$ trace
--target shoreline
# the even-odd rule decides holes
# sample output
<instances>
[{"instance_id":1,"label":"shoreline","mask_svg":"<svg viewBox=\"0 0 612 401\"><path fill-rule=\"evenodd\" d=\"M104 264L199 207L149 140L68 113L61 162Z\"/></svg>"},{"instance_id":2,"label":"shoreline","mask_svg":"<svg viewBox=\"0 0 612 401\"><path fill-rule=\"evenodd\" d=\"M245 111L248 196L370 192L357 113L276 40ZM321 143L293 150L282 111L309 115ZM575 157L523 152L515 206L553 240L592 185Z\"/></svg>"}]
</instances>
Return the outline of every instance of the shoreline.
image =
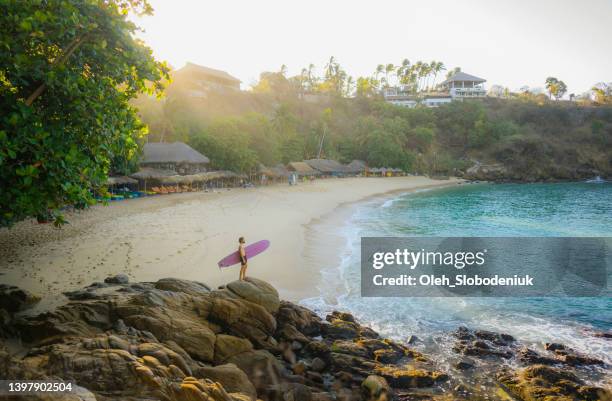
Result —
<instances>
[{"instance_id":1,"label":"shoreline","mask_svg":"<svg viewBox=\"0 0 612 401\"><path fill-rule=\"evenodd\" d=\"M372 202L384 202L393 200L402 195L434 190L458 185L463 182L454 182L446 185L423 186L406 190L400 189L370 195L358 200L340 204L333 210L322 216L312 219L305 227L305 238L302 258L308 265L310 272L318 273L319 281L316 287L319 291L299 300L294 300L300 302L315 299L319 296L325 299L326 305L336 305L337 298L345 294L342 266L347 255L350 250L350 239L346 231L356 213L359 206ZM324 279L336 277L340 279L333 281ZM328 291L322 291L322 287L326 287Z\"/></svg>"},{"instance_id":2,"label":"shoreline","mask_svg":"<svg viewBox=\"0 0 612 401\"><path fill-rule=\"evenodd\" d=\"M230 268L220 271L215 263L230 252L238 236L244 235L249 243L264 238L272 241L271 249L253 260L247 273L271 282L278 288L285 299L298 300L314 295L320 279L316 266L304 266L303 259L307 245L306 231L313 222L336 215L350 204L366 201L370 198L420 189L460 184L462 179L434 180L423 177L360 178L318 180L292 187L281 185L243 189L224 190L212 193L195 193L137 199L114 203L104 207L98 206L86 211L69 213L68 220L72 223L60 230L30 222L22 222L12 229L0 231L0 276L3 283L16 285L42 297L38 312L64 300L57 294L78 289L109 276L121 273L136 281L155 281L163 277L175 277L206 282L214 288L236 277L239 269Z\"/></svg>"}]
</instances>

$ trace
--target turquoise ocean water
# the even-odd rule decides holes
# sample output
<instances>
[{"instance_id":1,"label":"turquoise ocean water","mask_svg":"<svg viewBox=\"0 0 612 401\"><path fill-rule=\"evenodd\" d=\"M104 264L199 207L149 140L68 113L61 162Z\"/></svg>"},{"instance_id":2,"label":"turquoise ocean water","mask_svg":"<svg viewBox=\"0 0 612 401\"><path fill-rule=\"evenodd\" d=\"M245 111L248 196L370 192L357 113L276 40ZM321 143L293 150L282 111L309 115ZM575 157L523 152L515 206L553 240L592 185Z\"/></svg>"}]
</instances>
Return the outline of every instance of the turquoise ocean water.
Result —
<instances>
[{"instance_id":1,"label":"turquoise ocean water","mask_svg":"<svg viewBox=\"0 0 612 401\"><path fill-rule=\"evenodd\" d=\"M592 236L612 237L612 184L561 183L557 184L475 184L397 195L393 197L369 201L355 206L352 216L340 230L347 241L340 266L327 266L322 273L321 297L303 300L304 304L323 313L332 309L347 310L382 334L402 341L414 334L420 339L419 348L450 355L452 344L451 332L462 325L508 333L537 349L541 349L544 342L561 342L612 363L612 342L595 336L593 333L612 330L612 297L586 298L361 298L360 293L360 238L364 236L543 236L557 237ZM335 287L333 295L324 283L338 280L342 283L340 292Z\"/></svg>"}]
</instances>

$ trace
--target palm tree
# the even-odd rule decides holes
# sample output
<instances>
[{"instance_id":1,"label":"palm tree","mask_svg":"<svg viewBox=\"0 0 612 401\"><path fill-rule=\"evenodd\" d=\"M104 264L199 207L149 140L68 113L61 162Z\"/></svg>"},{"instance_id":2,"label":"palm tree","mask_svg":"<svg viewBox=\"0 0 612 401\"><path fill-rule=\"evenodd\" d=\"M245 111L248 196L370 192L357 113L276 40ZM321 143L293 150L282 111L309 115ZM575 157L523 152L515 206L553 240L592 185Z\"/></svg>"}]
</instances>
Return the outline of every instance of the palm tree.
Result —
<instances>
[{"instance_id":1,"label":"palm tree","mask_svg":"<svg viewBox=\"0 0 612 401\"><path fill-rule=\"evenodd\" d=\"M385 67L383 64L379 64L376 69L375 74L375 79L377 80L379 79L379 75L384 71Z\"/></svg>"},{"instance_id":2,"label":"palm tree","mask_svg":"<svg viewBox=\"0 0 612 401\"><path fill-rule=\"evenodd\" d=\"M549 97L551 100L554 94L556 97L559 87L559 82L560 82L557 78L553 77L548 77L545 82L545 86L548 91L549 95Z\"/></svg>"},{"instance_id":3,"label":"palm tree","mask_svg":"<svg viewBox=\"0 0 612 401\"><path fill-rule=\"evenodd\" d=\"M309 86L309 90L313 90L315 86L316 82L316 78L314 74L315 65L311 63L308 67L307 74L307 81Z\"/></svg>"},{"instance_id":4,"label":"palm tree","mask_svg":"<svg viewBox=\"0 0 612 401\"><path fill-rule=\"evenodd\" d=\"M435 88L436 85L437 75L442 71L446 69L443 63L441 62L436 62L434 66L434 80L433 84Z\"/></svg>"},{"instance_id":5,"label":"palm tree","mask_svg":"<svg viewBox=\"0 0 612 401\"><path fill-rule=\"evenodd\" d=\"M403 59L401 65L398 66L396 70L396 76L398 83L402 85L406 85L406 78L409 71L410 65L410 63L408 59Z\"/></svg>"},{"instance_id":6,"label":"palm tree","mask_svg":"<svg viewBox=\"0 0 612 401\"><path fill-rule=\"evenodd\" d=\"M334 56L331 56L328 62L325 67L325 75L328 79L334 76L335 72L337 69L337 64Z\"/></svg>"},{"instance_id":7,"label":"palm tree","mask_svg":"<svg viewBox=\"0 0 612 401\"><path fill-rule=\"evenodd\" d=\"M352 76L348 76L346 80L345 95L347 97L349 97L352 93L354 85L354 80Z\"/></svg>"},{"instance_id":8,"label":"palm tree","mask_svg":"<svg viewBox=\"0 0 612 401\"><path fill-rule=\"evenodd\" d=\"M282 64L280 70L280 74L284 77L286 77L288 69L288 67L284 64Z\"/></svg>"},{"instance_id":9,"label":"palm tree","mask_svg":"<svg viewBox=\"0 0 612 401\"><path fill-rule=\"evenodd\" d=\"M391 63L390 63L385 66L385 76L387 84L387 86L390 86L390 74L392 74L395 70L395 66Z\"/></svg>"},{"instance_id":10,"label":"palm tree","mask_svg":"<svg viewBox=\"0 0 612 401\"><path fill-rule=\"evenodd\" d=\"M422 61L418 61L415 65L415 73L418 80L417 83L417 92L420 91L421 87L421 81L424 76L424 64Z\"/></svg>"}]
</instances>

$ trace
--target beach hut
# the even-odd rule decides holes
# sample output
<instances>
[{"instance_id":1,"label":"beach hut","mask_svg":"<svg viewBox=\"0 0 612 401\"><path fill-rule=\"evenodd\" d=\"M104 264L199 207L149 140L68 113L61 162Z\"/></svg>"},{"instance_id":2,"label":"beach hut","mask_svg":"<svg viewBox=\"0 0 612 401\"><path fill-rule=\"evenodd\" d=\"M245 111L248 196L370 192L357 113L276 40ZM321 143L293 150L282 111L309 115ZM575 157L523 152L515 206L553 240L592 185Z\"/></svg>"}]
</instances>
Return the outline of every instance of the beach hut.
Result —
<instances>
[{"instance_id":1,"label":"beach hut","mask_svg":"<svg viewBox=\"0 0 612 401\"><path fill-rule=\"evenodd\" d=\"M356 175L365 174L367 166L366 165L365 161L359 160L353 160L353 161L346 165L346 173L352 175Z\"/></svg>"},{"instance_id":2,"label":"beach hut","mask_svg":"<svg viewBox=\"0 0 612 401\"><path fill-rule=\"evenodd\" d=\"M178 175L188 175L206 171L206 166L210 160L205 156L195 150L186 144L181 142L176 142L172 143L146 143L143 148L143 155L139 163L142 168L151 168L161 170L169 170Z\"/></svg>"},{"instance_id":3,"label":"beach hut","mask_svg":"<svg viewBox=\"0 0 612 401\"><path fill-rule=\"evenodd\" d=\"M170 170L150 168L145 167L140 169L139 171L130 175L130 178L137 180L141 189L146 192L152 188L152 186L161 184L161 180L164 178L169 177L176 175L176 172Z\"/></svg>"},{"instance_id":4,"label":"beach hut","mask_svg":"<svg viewBox=\"0 0 612 401\"><path fill-rule=\"evenodd\" d=\"M105 185L108 189L111 195L111 199L122 199L126 198L139 197L141 194L137 192L138 186L138 180L125 176L111 176L106 179Z\"/></svg>"},{"instance_id":5,"label":"beach hut","mask_svg":"<svg viewBox=\"0 0 612 401\"><path fill-rule=\"evenodd\" d=\"M291 172L295 172L300 177L309 177L316 176L321 174L319 171L314 169L309 165L305 162L291 162L287 164L287 169Z\"/></svg>"},{"instance_id":6,"label":"beach hut","mask_svg":"<svg viewBox=\"0 0 612 401\"><path fill-rule=\"evenodd\" d=\"M311 159L309 160L304 160L304 162L314 169L320 172L324 176L344 176L347 172L347 168L336 160L326 159Z\"/></svg>"},{"instance_id":7,"label":"beach hut","mask_svg":"<svg viewBox=\"0 0 612 401\"><path fill-rule=\"evenodd\" d=\"M258 170L257 177L259 181L262 185L266 185L270 183L279 182L287 180L291 173L286 167L281 164L279 164L273 167L267 167L263 165L260 165Z\"/></svg>"},{"instance_id":8,"label":"beach hut","mask_svg":"<svg viewBox=\"0 0 612 401\"><path fill-rule=\"evenodd\" d=\"M106 181L105 185L109 187L113 187L125 185L133 185L138 184L138 180L125 176L109 176Z\"/></svg>"}]
</instances>

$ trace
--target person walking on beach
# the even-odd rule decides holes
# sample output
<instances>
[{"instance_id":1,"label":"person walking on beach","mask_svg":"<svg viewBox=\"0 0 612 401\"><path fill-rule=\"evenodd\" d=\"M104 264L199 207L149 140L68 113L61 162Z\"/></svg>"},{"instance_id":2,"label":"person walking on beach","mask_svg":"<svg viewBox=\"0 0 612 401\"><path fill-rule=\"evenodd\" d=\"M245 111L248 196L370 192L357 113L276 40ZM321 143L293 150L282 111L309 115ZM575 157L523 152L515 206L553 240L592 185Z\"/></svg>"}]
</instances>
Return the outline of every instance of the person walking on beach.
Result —
<instances>
[{"instance_id":1,"label":"person walking on beach","mask_svg":"<svg viewBox=\"0 0 612 401\"><path fill-rule=\"evenodd\" d=\"M247 262L247 258L245 250L245 241L244 237L240 237L239 240L239 246L238 250L240 259L241 267L240 271L239 280L243 280L246 278Z\"/></svg>"}]
</instances>

